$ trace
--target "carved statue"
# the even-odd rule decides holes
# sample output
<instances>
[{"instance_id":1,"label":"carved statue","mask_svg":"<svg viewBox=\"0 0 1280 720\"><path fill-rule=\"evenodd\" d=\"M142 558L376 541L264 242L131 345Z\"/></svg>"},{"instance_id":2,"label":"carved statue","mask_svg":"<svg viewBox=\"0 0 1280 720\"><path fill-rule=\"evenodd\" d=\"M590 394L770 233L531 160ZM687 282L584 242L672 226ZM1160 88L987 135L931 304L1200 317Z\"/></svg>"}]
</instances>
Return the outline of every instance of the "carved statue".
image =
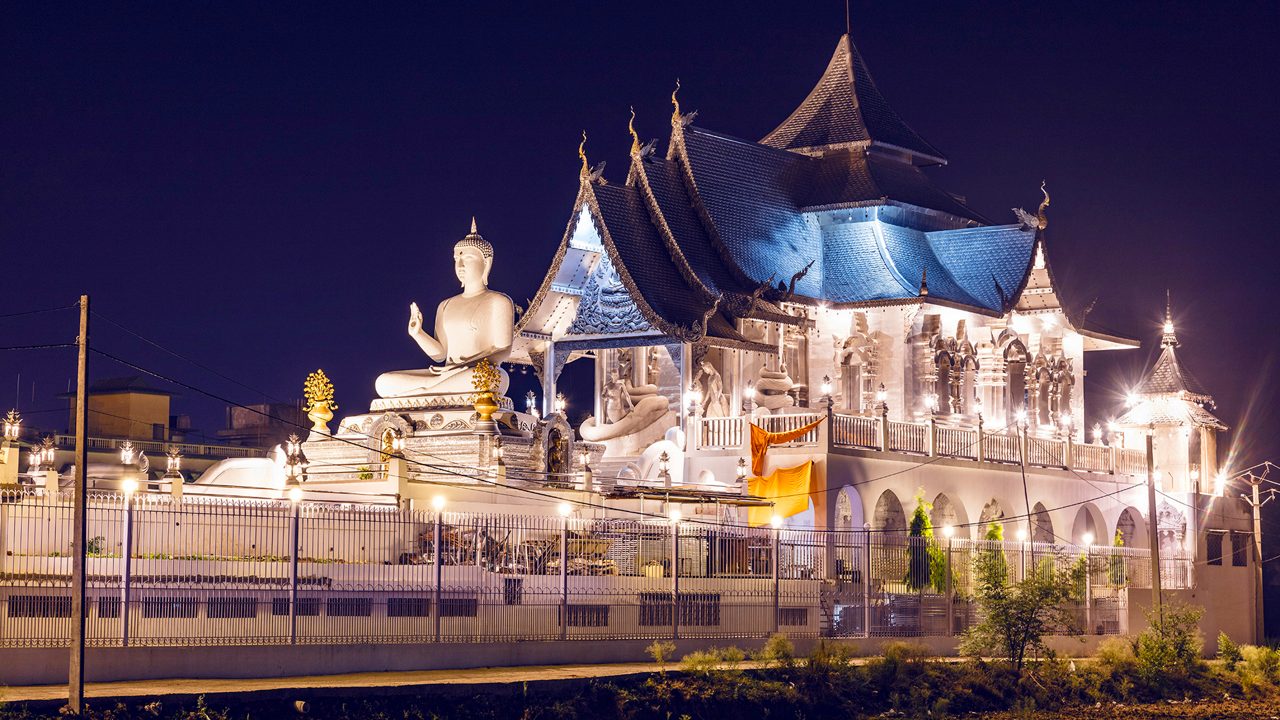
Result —
<instances>
[{"instance_id":1,"label":"carved statue","mask_svg":"<svg viewBox=\"0 0 1280 720\"><path fill-rule=\"evenodd\" d=\"M509 356L513 340L514 304L507 295L489 289L487 283L494 256L493 247L477 233L473 219L471 233L455 244L453 255L456 274L463 288L462 292L441 302L436 311L434 337L423 330L424 318L416 303L411 303L408 333L431 359L442 364L419 370L392 371L378 376L375 385L376 391L382 398L434 395L454 395L469 396L473 393L472 375L476 364L485 358L497 366ZM508 374L500 369L499 396L505 394L509 384Z\"/></svg>"},{"instance_id":2,"label":"carved statue","mask_svg":"<svg viewBox=\"0 0 1280 720\"><path fill-rule=\"evenodd\" d=\"M788 393L794 388L795 384L787 371L785 364L781 364L779 371L772 371L765 367L760 367L759 376L755 385L756 392L755 405L772 411L795 405L795 398Z\"/></svg>"},{"instance_id":3,"label":"carved statue","mask_svg":"<svg viewBox=\"0 0 1280 720\"><path fill-rule=\"evenodd\" d=\"M704 359L700 365L701 374L706 375L706 389L704 393L703 416L708 417L725 417L729 415L729 402L723 391L723 381L721 375L709 361Z\"/></svg>"},{"instance_id":4,"label":"carved statue","mask_svg":"<svg viewBox=\"0 0 1280 720\"><path fill-rule=\"evenodd\" d=\"M609 423L616 423L623 419L633 408L632 400L628 391L628 383L620 378L616 372L611 374L610 379L603 388L604 414Z\"/></svg>"}]
</instances>

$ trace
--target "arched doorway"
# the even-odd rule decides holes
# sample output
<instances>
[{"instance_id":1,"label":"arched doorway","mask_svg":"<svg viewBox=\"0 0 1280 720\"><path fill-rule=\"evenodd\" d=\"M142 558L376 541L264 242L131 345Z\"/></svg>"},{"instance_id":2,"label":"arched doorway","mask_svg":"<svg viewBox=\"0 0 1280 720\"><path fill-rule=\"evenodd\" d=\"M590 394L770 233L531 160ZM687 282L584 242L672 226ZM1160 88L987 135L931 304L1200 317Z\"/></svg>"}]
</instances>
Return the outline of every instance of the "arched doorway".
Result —
<instances>
[{"instance_id":1,"label":"arched doorway","mask_svg":"<svg viewBox=\"0 0 1280 720\"><path fill-rule=\"evenodd\" d=\"M968 539L971 535L971 531L968 525L968 517L962 504L952 500L946 493L939 493L933 501L930 516L936 534L940 535L943 528L950 526L954 529L955 537Z\"/></svg>"},{"instance_id":2,"label":"arched doorway","mask_svg":"<svg viewBox=\"0 0 1280 720\"><path fill-rule=\"evenodd\" d=\"M1108 529L1101 512L1093 503L1086 503L1078 508L1072 528L1071 541L1074 545L1082 546L1087 544L1102 545L1109 545Z\"/></svg>"},{"instance_id":3,"label":"arched doorway","mask_svg":"<svg viewBox=\"0 0 1280 720\"><path fill-rule=\"evenodd\" d=\"M1042 543L1052 543L1056 541L1051 518L1043 503L1038 502L1033 506L1032 519L1032 538L1033 542Z\"/></svg>"},{"instance_id":4,"label":"arched doorway","mask_svg":"<svg viewBox=\"0 0 1280 720\"><path fill-rule=\"evenodd\" d=\"M1145 548L1149 547L1149 539L1146 521L1138 510L1130 507L1123 510L1118 518L1116 526L1116 533L1124 547ZM1116 538L1111 538L1111 544L1115 544Z\"/></svg>"},{"instance_id":5,"label":"arched doorway","mask_svg":"<svg viewBox=\"0 0 1280 720\"><path fill-rule=\"evenodd\" d=\"M886 536L891 535L903 536L907 532L906 517L899 499L892 490L885 490L878 499L875 508L872 524L875 529L883 531Z\"/></svg>"}]
</instances>

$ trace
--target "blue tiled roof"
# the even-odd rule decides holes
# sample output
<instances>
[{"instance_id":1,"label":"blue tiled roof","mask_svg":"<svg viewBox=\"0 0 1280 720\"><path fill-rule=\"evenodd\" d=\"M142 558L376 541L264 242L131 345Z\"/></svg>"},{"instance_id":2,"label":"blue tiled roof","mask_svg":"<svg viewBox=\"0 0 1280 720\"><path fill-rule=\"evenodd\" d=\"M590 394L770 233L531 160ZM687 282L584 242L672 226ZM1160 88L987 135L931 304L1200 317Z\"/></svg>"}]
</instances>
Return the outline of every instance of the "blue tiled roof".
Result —
<instances>
[{"instance_id":1,"label":"blue tiled roof","mask_svg":"<svg viewBox=\"0 0 1280 720\"><path fill-rule=\"evenodd\" d=\"M741 270L755 282L764 282L772 276L775 282L786 282L812 260L818 261L808 274L797 283L796 292L811 297L821 297L821 239L815 228L809 226L792 197L793 188L804 179L810 161L807 157L690 127L684 130L684 142L698 194L730 254Z\"/></svg>"},{"instance_id":2,"label":"blue tiled roof","mask_svg":"<svg viewBox=\"0 0 1280 720\"><path fill-rule=\"evenodd\" d=\"M929 295L977 307L986 307L962 288L939 259L934 254L924 233L887 223L879 223L886 249L899 275L918 290L926 269Z\"/></svg>"},{"instance_id":3,"label":"blue tiled roof","mask_svg":"<svg viewBox=\"0 0 1280 720\"><path fill-rule=\"evenodd\" d=\"M687 192L681 169L677 163L658 158L652 158L644 162L645 175L660 210L688 263L701 282L714 292L749 292L754 288L744 288L714 245L697 213Z\"/></svg>"},{"instance_id":4,"label":"blue tiled roof","mask_svg":"<svg viewBox=\"0 0 1280 720\"><path fill-rule=\"evenodd\" d=\"M835 223L824 228L826 254L824 258L824 299L837 303L850 303L913 297L916 292L904 286L888 268L883 258L880 244L873 222Z\"/></svg>"},{"instance_id":5,"label":"blue tiled roof","mask_svg":"<svg viewBox=\"0 0 1280 720\"><path fill-rule=\"evenodd\" d=\"M1014 300L1011 296L1019 290L1031 263L1031 256L1034 251L1035 231L1014 225L963 229L926 233L929 245L957 284L984 307L1002 311ZM933 276L930 270L929 283L933 291Z\"/></svg>"}]
</instances>

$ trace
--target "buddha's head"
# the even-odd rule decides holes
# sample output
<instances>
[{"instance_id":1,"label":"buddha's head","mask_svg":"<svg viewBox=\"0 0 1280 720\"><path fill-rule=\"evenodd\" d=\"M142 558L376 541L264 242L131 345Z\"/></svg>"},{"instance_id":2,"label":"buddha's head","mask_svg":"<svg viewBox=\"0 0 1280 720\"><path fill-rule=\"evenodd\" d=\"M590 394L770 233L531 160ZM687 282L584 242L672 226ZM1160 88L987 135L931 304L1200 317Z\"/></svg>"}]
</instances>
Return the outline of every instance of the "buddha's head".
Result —
<instances>
[{"instance_id":1,"label":"buddha's head","mask_svg":"<svg viewBox=\"0 0 1280 720\"><path fill-rule=\"evenodd\" d=\"M455 244L454 253L455 273L464 288L470 283L478 282L486 288L492 264L494 252L491 244L478 234L473 220L471 233Z\"/></svg>"}]
</instances>

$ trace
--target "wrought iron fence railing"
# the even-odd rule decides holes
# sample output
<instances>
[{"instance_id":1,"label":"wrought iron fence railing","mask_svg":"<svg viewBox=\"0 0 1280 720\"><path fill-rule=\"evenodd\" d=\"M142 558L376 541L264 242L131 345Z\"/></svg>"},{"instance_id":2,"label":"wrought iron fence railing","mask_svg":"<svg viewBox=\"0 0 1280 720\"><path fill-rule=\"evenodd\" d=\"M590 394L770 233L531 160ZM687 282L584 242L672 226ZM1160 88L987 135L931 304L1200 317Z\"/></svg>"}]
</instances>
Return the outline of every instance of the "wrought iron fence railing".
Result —
<instances>
[{"instance_id":1,"label":"wrought iron fence railing","mask_svg":"<svg viewBox=\"0 0 1280 720\"><path fill-rule=\"evenodd\" d=\"M1075 601L1080 622L1063 632L1117 632L1122 629L1127 589L1150 587L1148 551L1134 548L1083 548L1043 544L912 538L873 531L816 531L610 518L571 518L405 510L392 507L140 494L130 497L94 493L87 504L88 643L98 646L465 642L686 637L755 637L778 631L799 636L908 636L959 633L976 619L974 562L998 553L1014 581L1030 573L1086 563L1088 580ZM0 646L62 646L70 642L71 505L68 497L19 492L0 496ZM1168 558L1160 570L1165 588L1188 587L1192 565L1184 558Z\"/></svg>"}]
</instances>

